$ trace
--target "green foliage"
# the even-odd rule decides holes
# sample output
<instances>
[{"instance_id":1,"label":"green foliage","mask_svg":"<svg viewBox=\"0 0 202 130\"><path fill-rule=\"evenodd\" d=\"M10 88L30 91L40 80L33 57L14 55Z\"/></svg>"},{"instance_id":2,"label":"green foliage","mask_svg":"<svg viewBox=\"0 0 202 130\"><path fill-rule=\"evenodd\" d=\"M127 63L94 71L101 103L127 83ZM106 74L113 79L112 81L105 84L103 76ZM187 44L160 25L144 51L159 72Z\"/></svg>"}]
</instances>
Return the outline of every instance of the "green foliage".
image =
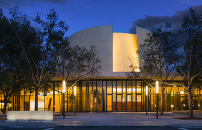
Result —
<instances>
[{"instance_id":1,"label":"green foliage","mask_svg":"<svg viewBox=\"0 0 202 130\"><path fill-rule=\"evenodd\" d=\"M93 93L93 97L96 98L97 92L96 94L96 89L94 89Z\"/></svg>"},{"instance_id":2,"label":"green foliage","mask_svg":"<svg viewBox=\"0 0 202 130\"><path fill-rule=\"evenodd\" d=\"M102 102L101 102L101 99L97 97L97 93L99 93L99 90L97 90L97 92L96 92L96 89L94 89L94 91L93 91L93 98L96 98L96 100L98 104L101 104ZM97 98L96 97L97 97Z\"/></svg>"},{"instance_id":3,"label":"green foliage","mask_svg":"<svg viewBox=\"0 0 202 130\"><path fill-rule=\"evenodd\" d=\"M5 70L5 74L6 72L9 77L14 72L19 72L15 75L18 79L15 81L19 81L22 79L30 82L30 89L25 90L32 92L34 85L35 87L35 109L38 109L37 93L42 84L44 84L47 80L51 78L51 74L55 72L55 62L54 55L60 44L66 39L64 36L68 28L64 21L58 21L58 14L52 8L49 14L47 14L47 21L42 21L39 15L33 20L41 26L38 32L32 25L30 21L26 19L26 14L22 13L19 9L19 7L15 7L10 9L10 15L12 15L12 19L7 19L3 14L2 10L0 10L0 38L1 60L0 58L2 64L1 69ZM7 78L8 81L14 81L13 75L11 78ZM23 76L19 75L23 73Z\"/></svg>"},{"instance_id":4,"label":"green foliage","mask_svg":"<svg viewBox=\"0 0 202 130\"><path fill-rule=\"evenodd\" d=\"M25 19L18 19L17 15L21 15L17 13L18 8L16 7L12 9L16 11L12 12L12 13L16 13L15 18L13 15L13 19L9 19L4 16L2 10L0 10L0 80L0 90L3 92L4 96L4 107L4 114L6 110L6 105L8 102L10 98L14 93L18 93L23 89L27 87L27 85L26 74L22 72L24 72L24 68L26 68L25 64L24 63L24 57L22 54L22 49L20 46L19 41L19 37L22 37L22 35L25 35L23 39L21 40L24 42L33 40L31 36L34 34L34 31L25 24L23 23ZM26 46L27 47L31 44L27 43Z\"/></svg>"}]
</instances>

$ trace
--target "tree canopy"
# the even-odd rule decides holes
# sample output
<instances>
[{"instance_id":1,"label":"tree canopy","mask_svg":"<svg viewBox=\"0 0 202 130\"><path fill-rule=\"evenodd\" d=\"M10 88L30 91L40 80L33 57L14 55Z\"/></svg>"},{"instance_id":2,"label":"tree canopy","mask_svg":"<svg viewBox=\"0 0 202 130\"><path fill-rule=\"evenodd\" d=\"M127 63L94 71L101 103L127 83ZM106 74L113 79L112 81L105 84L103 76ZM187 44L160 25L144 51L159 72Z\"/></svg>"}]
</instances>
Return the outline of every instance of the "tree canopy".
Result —
<instances>
[{"instance_id":1,"label":"tree canopy","mask_svg":"<svg viewBox=\"0 0 202 130\"><path fill-rule=\"evenodd\" d=\"M40 16L37 14L35 19L32 21L36 23L41 27L39 29L33 26L31 22L26 18L26 14L21 12L18 7L9 8L12 18L7 19L3 14L2 8L0 11L0 60L1 64L0 69L0 76L1 78L0 89L6 95L5 99L9 100L10 96L16 92L19 91L28 84L30 85L27 90L31 92L34 87L35 95L35 111L38 111L38 93L39 89L43 87L45 83L49 80L51 80L52 76L58 73L62 74L61 77L67 81L77 76L77 80L75 82L79 81L82 76L86 75L90 76L98 74L101 68L100 64L101 60L96 56L96 49L95 45L90 48L81 47L73 45L69 45L68 39L65 35L69 28L65 21L59 20L59 16L54 9L51 9L49 13L46 16L46 21L42 20Z\"/></svg>"},{"instance_id":2,"label":"tree canopy","mask_svg":"<svg viewBox=\"0 0 202 130\"><path fill-rule=\"evenodd\" d=\"M142 56L144 63L140 68L140 72L145 76L148 77L148 76L152 77L156 80L160 80L162 91L165 89L166 85L175 85L167 79L170 73L171 72L176 72L183 77L186 82L185 84L177 84L184 87L188 91L189 101L190 117L193 117L192 100L192 89L194 81L199 81L199 77L202 73L202 34L202 15L197 14L191 7L189 10L190 14L184 17L183 22L180 29L177 33L173 33L170 31L172 28L171 24L167 23L163 26L161 25L157 30L150 34L148 34L148 38L146 39L144 44L140 46L138 53ZM134 72L131 73L134 74Z\"/></svg>"}]
</instances>

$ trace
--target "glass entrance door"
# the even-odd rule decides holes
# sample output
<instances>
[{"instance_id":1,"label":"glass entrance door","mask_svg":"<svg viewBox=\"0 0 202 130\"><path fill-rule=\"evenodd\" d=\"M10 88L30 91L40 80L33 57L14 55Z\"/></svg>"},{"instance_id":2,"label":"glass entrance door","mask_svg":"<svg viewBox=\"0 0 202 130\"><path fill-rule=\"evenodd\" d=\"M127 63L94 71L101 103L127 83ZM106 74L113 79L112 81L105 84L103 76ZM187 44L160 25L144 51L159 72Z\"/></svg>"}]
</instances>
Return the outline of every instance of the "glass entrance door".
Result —
<instances>
[{"instance_id":1,"label":"glass entrance door","mask_svg":"<svg viewBox=\"0 0 202 130\"><path fill-rule=\"evenodd\" d=\"M132 95L127 95L127 112L131 112L132 110L132 102L131 104L132 99Z\"/></svg>"},{"instance_id":2,"label":"glass entrance door","mask_svg":"<svg viewBox=\"0 0 202 130\"><path fill-rule=\"evenodd\" d=\"M122 95L118 94L117 95L117 112L121 112L122 110Z\"/></svg>"},{"instance_id":3,"label":"glass entrance door","mask_svg":"<svg viewBox=\"0 0 202 130\"><path fill-rule=\"evenodd\" d=\"M142 111L142 95L141 94L137 94L137 101L136 102L137 106L136 104L137 107L137 111Z\"/></svg>"},{"instance_id":4,"label":"glass entrance door","mask_svg":"<svg viewBox=\"0 0 202 130\"><path fill-rule=\"evenodd\" d=\"M108 112L112 112L112 95L107 95L107 110Z\"/></svg>"}]
</instances>

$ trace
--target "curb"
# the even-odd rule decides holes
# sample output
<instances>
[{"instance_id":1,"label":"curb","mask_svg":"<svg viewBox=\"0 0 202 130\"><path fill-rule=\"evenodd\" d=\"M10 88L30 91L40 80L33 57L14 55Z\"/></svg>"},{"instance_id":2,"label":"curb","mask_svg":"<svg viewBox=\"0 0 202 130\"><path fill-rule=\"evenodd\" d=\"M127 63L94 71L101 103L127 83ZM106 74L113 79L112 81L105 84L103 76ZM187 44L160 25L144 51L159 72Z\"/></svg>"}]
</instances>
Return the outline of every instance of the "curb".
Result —
<instances>
[{"instance_id":1,"label":"curb","mask_svg":"<svg viewBox=\"0 0 202 130\"><path fill-rule=\"evenodd\" d=\"M100 128L102 129L107 128L111 129L114 128L112 129L121 128L179 128L181 127L171 126L52 126L48 127L38 126L29 126L13 127L7 127L1 126L0 128L4 128L4 129L8 128L6 129L13 128L11 129L15 128L19 129L24 128L42 128L40 129L53 128L55 129L60 128L74 128L78 129L82 128L80 129L85 128Z\"/></svg>"}]
</instances>

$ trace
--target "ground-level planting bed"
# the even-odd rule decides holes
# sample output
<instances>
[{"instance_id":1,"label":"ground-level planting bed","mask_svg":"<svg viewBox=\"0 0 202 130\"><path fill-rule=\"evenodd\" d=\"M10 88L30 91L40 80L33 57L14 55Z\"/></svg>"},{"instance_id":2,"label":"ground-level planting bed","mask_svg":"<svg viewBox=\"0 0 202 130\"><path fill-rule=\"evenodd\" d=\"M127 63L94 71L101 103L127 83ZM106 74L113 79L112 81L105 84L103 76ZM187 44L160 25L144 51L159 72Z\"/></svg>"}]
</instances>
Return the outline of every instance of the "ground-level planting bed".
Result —
<instances>
[{"instance_id":1,"label":"ground-level planting bed","mask_svg":"<svg viewBox=\"0 0 202 130\"><path fill-rule=\"evenodd\" d=\"M158 116L175 116L170 114L165 114L161 115L159 113ZM153 115L153 116L157 116L155 115L157 114Z\"/></svg>"},{"instance_id":2,"label":"ground-level planting bed","mask_svg":"<svg viewBox=\"0 0 202 130\"><path fill-rule=\"evenodd\" d=\"M202 120L202 118L194 117L193 118L189 117L179 117L177 118L173 118L173 119L186 120Z\"/></svg>"}]
</instances>

